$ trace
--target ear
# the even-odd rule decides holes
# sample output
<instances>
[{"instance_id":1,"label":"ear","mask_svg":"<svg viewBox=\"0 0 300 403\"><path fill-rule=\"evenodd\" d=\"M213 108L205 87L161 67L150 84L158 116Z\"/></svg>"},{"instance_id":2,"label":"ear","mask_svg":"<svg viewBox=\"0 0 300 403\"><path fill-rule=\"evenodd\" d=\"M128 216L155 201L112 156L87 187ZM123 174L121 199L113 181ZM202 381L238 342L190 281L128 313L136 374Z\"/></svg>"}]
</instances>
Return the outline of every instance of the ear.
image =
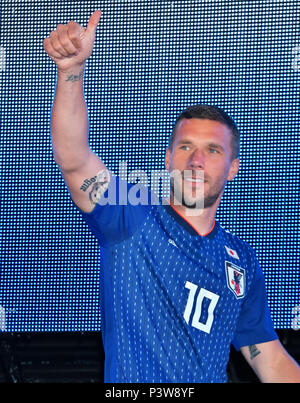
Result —
<instances>
[{"instance_id":1,"label":"ear","mask_svg":"<svg viewBox=\"0 0 300 403\"><path fill-rule=\"evenodd\" d=\"M166 149L165 160L165 166L167 171L169 172L170 164L170 158L171 152L169 148Z\"/></svg>"},{"instance_id":2,"label":"ear","mask_svg":"<svg viewBox=\"0 0 300 403\"><path fill-rule=\"evenodd\" d=\"M231 162L230 170L229 168L229 173L227 179L228 181L232 181L237 174L239 169L239 159L237 158Z\"/></svg>"}]
</instances>

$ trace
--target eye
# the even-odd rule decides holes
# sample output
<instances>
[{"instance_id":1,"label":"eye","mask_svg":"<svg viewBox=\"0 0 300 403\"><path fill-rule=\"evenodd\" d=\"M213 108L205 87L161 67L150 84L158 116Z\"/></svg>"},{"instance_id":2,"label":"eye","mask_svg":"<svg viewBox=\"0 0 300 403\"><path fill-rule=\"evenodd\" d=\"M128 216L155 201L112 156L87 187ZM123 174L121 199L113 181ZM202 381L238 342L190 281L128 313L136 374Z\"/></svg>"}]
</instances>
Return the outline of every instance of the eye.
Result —
<instances>
[{"instance_id":1,"label":"eye","mask_svg":"<svg viewBox=\"0 0 300 403\"><path fill-rule=\"evenodd\" d=\"M184 145L180 146L180 149L187 149L190 147L187 145Z\"/></svg>"},{"instance_id":2,"label":"eye","mask_svg":"<svg viewBox=\"0 0 300 403\"><path fill-rule=\"evenodd\" d=\"M213 154L218 153L220 152L216 149L214 148L209 148L209 152Z\"/></svg>"}]
</instances>

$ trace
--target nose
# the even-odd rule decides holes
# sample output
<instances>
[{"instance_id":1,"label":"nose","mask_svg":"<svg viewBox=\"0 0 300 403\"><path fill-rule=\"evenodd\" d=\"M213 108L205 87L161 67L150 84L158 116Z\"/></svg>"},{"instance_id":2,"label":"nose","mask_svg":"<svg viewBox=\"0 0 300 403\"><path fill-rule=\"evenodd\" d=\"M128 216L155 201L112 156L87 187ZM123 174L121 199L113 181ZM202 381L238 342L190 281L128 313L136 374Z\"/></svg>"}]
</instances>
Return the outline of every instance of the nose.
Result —
<instances>
[{"instance_id":1,"label":"nose","mask_svg":"<svg viewBox=\"0 0 300 403\"><path fill-rule=\"evenodd\" d=\"M188 167L188 168L195 169L204 169L204 165L205 163L204 159L204 155L202 151L200 150L195 150L191 155L189 160Z\"/></svg>"}]
</instances>

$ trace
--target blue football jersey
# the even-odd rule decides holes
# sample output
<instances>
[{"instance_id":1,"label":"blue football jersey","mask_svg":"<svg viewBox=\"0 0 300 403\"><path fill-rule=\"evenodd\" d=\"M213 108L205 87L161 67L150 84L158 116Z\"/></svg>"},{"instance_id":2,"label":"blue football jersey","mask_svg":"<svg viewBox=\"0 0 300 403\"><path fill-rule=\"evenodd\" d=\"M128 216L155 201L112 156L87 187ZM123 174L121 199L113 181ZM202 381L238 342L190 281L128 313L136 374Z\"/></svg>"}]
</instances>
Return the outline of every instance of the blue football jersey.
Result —
<instances>
[{"instance_id":1,"label":"blue football jersey","mask_svg":"<svg viewBox=\"0 0 300 403\"><path fill-rule=\"evenodd\" d=\"M212 230L205 236L201 236L169 203L143 204L133 205L118 201L125 196L117 191L117 205L111 205L103 203L113 185L118 191L120 183L128 194L132 185L111 174L111 181L101 200L103 205L97 204L92 212L86 214L77 208L99 243L101 258L101 326L105 357L105 382L136 383L163 383L180 382L184 383L227 382L226 368L228 363L231 343L237 349L244 346L270 341L277 338L268 308L263 274L253 250L247 243L226 231L215 221ZM152 194L147 187L150 200Z\"/></svg>"}]
</instances>

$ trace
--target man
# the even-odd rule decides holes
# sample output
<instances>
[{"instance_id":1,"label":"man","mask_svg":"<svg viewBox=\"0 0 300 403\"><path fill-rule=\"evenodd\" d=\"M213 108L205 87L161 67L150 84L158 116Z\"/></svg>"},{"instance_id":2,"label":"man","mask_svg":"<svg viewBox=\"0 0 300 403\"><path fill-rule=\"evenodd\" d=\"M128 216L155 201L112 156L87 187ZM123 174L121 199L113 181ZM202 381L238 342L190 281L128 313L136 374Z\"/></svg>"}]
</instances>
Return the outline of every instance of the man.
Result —
<instances>
[{"instance_id":1,"label":"man","mask_svg":"<svg viewBox=\"0 0 300 403\"><path fill-rule=\"evenodd\" d=\"M88 143L88 118L83 91L83 77L85 62L92 52L96 29L102 12L96 10L91 16L86 30L74 22L59 26L44 41L44 48L59 70L51 124L54 157L61 171L75 205L98 240L101 251L102 280L101 284L102 332L105 355L105 382L227 382L226 371L231 343L240 350L262 382L300 382L300 369L278 340L271 321L266 299L263 275L252 248L241 240L225 231L215 220L215 214L227 181L233 180L238 171L238 131L232 119L221 109L202 105L189 108L178 118L166 152L165 165L171 176L171 196L160 204L141 204L121 203L120 199L128 195L133 186L108 173L104 164L90 149ZM117 191L118 204L103 203L113 189Z\"/></svg>"}]
</instances>

